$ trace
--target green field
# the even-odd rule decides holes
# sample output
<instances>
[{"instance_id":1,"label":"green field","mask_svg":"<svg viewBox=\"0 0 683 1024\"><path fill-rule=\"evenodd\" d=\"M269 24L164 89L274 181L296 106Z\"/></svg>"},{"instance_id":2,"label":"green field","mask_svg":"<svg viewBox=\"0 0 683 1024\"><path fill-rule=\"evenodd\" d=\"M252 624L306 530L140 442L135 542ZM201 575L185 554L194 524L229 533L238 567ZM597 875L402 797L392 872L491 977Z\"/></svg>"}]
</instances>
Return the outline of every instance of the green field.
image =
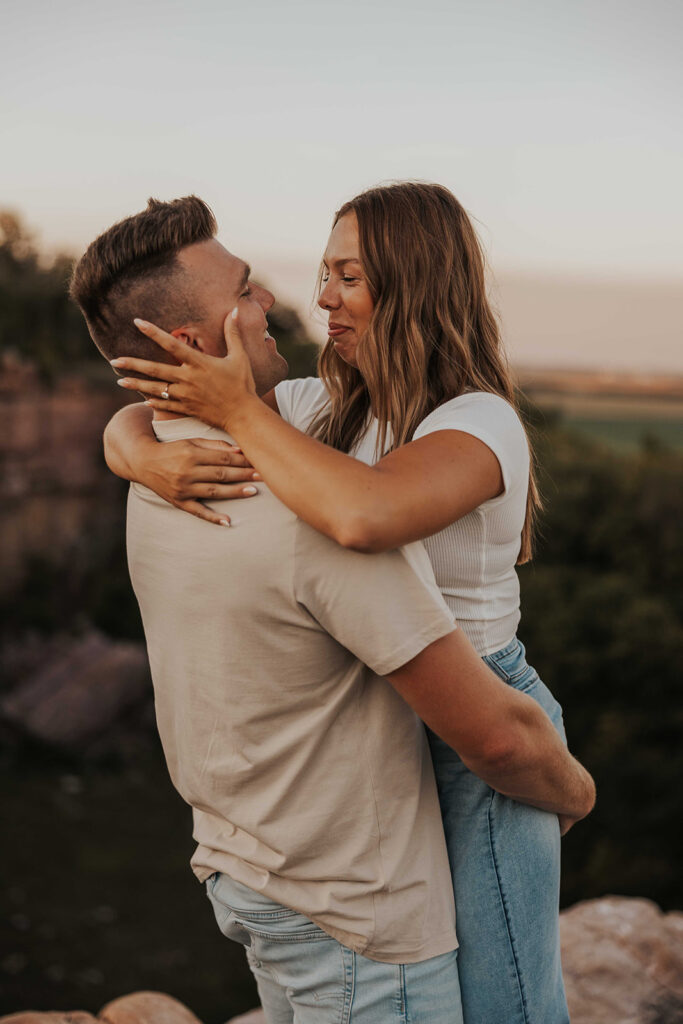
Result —
<instances>
[{"instance_id":1,"label":"green field","mask_svg":"<svg viewBox=\"0 0 683 1024\"><path fill-rule=\"evenodd\" d=\"M571 429L578 431L619 451L630 452L646 446L657 444L679 451L683 451L683 418L636 418L632 419L620 418L605 418L562 415L562 423Z\"/></svg>"},{"instance_id":2,"label":"green field","mask_svg":"<svg viewBox=\"0 0 683 1024\"><path fill-rule=\"evenodd\" d=\"M649 396L627 396L553 392L530 388L526 393L531 402L557 423L587 436L623 453L631 453L643 447L661 446L677 451L683 450L683 402L680 398Z\"/></svg>"}]
</instances>

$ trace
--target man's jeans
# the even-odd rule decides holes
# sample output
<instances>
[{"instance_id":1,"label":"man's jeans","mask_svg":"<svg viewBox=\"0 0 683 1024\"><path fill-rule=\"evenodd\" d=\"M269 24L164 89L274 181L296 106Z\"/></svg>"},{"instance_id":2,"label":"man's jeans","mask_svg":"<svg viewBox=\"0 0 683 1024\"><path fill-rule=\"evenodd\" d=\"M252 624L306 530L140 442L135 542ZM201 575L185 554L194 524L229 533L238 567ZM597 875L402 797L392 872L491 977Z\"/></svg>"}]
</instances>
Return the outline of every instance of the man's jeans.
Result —
<instances>
[{"instance_id":1,"label":"man's jeans","mask_svg":"<svg viewBox=\"0 0 683 1024\"><path fill-rule=\"evenodd\" d=\"M453 951L419 963L402 965L379 963L355 953L337 942L307 918L234 881L224 874L215 874L207 880L207 890L220 929L225 936L244 944L268 1024L463 1024L457 968L457 952Z\"/></svg>"}]
</instances>

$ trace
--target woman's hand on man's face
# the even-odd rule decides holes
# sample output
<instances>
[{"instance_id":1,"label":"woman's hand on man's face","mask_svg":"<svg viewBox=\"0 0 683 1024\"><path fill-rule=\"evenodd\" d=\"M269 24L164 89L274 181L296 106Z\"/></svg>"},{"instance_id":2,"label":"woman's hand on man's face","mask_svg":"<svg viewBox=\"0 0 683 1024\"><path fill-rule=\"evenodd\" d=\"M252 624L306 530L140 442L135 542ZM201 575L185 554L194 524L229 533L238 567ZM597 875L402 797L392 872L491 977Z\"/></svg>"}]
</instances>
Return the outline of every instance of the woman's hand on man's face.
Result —
<instances>
[{"instance_id":1,"label":"woman's hand on man's face","mask_svg":"<svg viewBox=\"0 0 683 1024\"><path fill-rule=\"evenodd\" d=\"M193 416L222 429L229 429L230 414L247 398L256 394L250 365L241 340L238 310L236 306L232 313L225 319L224 330L228 352L226 356L221 358L199 352L160 328L140 319L134 321L138 329L172 356L178 365L160 363L129 357L121 357L110 361L116 370L130 370L154 379L127 378L123 377L116 382L123 388L140 392L145 395L150 406L164 412Z\"/></svg>"}]
</instances>

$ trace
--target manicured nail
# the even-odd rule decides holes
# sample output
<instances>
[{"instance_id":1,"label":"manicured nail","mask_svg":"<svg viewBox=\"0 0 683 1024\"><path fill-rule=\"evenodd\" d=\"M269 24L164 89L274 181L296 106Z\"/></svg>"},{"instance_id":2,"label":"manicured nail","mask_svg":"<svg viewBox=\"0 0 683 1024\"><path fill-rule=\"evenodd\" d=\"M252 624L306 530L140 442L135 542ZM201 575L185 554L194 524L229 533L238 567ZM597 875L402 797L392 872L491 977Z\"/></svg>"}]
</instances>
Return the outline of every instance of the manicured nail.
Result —
<instances>
[{"instance_id":1,"label":"manicured nail","mask_svg":"<svg viewBox=\"0 0 683 1024\"><path fill-rule=\"evenodd\" d=\"M243 488L243 494L246 494L253 495L258 493L258 489L255 487L251 486L247 486Z\"/></svg>"},{"instance_id":2,"label":"manicured nail","mask_svg":"<svg viewBox=\"0 0 683 1024\"><path fill-rule=\"evenodd\" d=\"M125 360L122 358L116 358L110 361L110 365L114 366L115 367L119 367L125 364Z\"/></svg>"},{"instance_id":3,"label":"manicured nail","mask_svg":"<svg viewBox=\"0 0 683 1024\"><path fill-rule=\"evenodd\" d=\"M121 387L122 387L126 388L130 381L126 378L119 378L116 380L116 384Z\"/></svg>"},{"instance_id":4,"label":"manicured nail","mask_svg":"<svg viewBox=\"0 0 683 1024\"><path fill-rule=\"evenodd\" d=\"M252 475L252 479L256 480L260 480L262 479L261 475L257 472L254 472Z\"/></svg>"},{"instance_id":5,"label":"manicured nail","mask_svg":"<svg viewBox=\"0 0 683 1024\"><path fill-rule=\"evenodd\" d=\"M231 525L229 520L227 519L222 519L219 521L219 525L223 526L228 527Z\"/></svg>"},{"instance_id":6,"label":"manicured nail","mask_svg":"<svg viewBox=\"0 0 683 1024\"><path fill-rule=\"evenodd\" d=\"M142 328L150 327L151 325L146 321L140 318L134 318L133 322L137 327Z\"/></svg>"},{"instance_id":7,"label":"manicured nail","mask_svg":"<svg viewBox=\"0 0 683 1024\"><path fill-rule=\"evenodd\" d=\"M233 320L237 319L238 313L238 306L235 306L233 310L231 315Z\"/></svg>"}]
</instances>

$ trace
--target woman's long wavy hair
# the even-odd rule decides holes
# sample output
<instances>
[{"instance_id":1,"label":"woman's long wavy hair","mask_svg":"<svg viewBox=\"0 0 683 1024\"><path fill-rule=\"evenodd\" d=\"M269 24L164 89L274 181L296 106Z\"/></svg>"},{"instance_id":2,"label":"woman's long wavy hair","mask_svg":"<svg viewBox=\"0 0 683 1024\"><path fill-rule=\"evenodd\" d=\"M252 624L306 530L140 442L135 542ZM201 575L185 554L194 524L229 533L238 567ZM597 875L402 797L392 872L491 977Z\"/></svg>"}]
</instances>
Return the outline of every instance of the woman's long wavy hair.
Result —
<instances>
[{"instance_id":1,"label":"woman's long wavy hair","mask_svg":"<svg viewBox=\"0 0 683 1024\"><path fill-rule=\"evenodd\" d=\"M348 213L357 215L361 263L374 303L372 318L356 350L357 369L342 361L329 340L319 358L319 374L328 389L331 400L310 428L314 437L348 453L366 432L371 412L379 421L378 452L385 452L388 440L394 449L410 441L419 423L442 403L468 391L497 393L517 409L515 390L500 339L498 323L486 296L484 253L464 208L447 188L433 184L404 182L367 190L343 205L335 216L334 225ZM527 506L518 565L531 559L535 518L540 505L532 454Z\"/></svg>"}]
</instances>

